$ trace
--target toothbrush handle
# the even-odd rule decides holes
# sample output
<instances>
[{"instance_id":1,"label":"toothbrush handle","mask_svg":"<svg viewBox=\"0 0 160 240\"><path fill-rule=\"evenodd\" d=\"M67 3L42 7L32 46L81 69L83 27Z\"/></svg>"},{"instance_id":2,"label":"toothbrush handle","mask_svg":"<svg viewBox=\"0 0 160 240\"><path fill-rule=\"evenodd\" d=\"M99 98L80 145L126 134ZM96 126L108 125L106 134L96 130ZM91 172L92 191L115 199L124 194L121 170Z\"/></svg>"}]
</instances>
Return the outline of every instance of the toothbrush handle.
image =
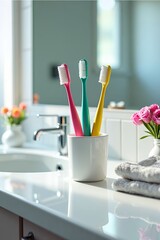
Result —
<instances>
[{"instance_id":1,"label":"toothbrush handle","mask_svg":"<svg viewBox=\"0 0 160 240\"><path fill-rule=\"evenodd\" d=\"M92 131L92 136L99 136L101 127L103 113L104 101L105 97L106 87L105 85L102 85L102 89L101 94L98 105L94 121Z\"/></svg>"},{"instance_id":2,"label":"toothbrush handle","mask_svg":"<svg viewBox=\"0 0 160 240\"><path fill-rule=\"evenodd\" d=\"M71 116L74 129L76 137L77 136L82 136L84 135L82 129L78 114L76 109L75 106L72 96L70 88L70 85L68 84L64 84L64 85L66 89L68 100L70 107Z\"/></svg>"},{"instance_id":3,"label":"toothbrush handle","mask_svg":"<svg viewBox=\"0 0 160 240\"><path fill-rule=\"evenodd\" d=\"M88 103L86 89L86 83L84 82L82 82L82 123L83 131L85 136L89 136L91 135L90 124L90 119L89 112Z\"/></svg>"}]
</instances>

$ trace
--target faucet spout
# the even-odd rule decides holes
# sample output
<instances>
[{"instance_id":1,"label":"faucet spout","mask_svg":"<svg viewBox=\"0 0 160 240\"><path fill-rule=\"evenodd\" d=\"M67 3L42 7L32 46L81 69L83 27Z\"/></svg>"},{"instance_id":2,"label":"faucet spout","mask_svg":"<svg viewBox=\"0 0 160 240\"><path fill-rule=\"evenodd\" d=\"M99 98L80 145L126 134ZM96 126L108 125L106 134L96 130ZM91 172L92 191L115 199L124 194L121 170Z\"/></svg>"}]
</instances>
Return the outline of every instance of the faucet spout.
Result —
<instances>
[{"instance_id":1,"label":"faucet spout","mask_svg":"<svg viewBox=\"0 0 160 240\"><path fill-rule=\"evenodd\" d=\"M48 132L51 132L53 134L60 134L58 135L63 134L64 134L64 132L61 126L58 126L54 128L45 128L39 129L34 132L33 138L35 141L40 138L41 134Z\"/></svg>"},{"instance_id":2,"label":"faucet spout","mask_svg":"<svg viewBox=\"0 0 160 240\"><path fill-rule=\"evenodd\" d=\"M49 117L54 116L52 117L57 117L57 119L58 125L56 127L52 128L43 128L39 129L34 132L33 139L36 141L41 135L41 134L49 132L53 134L57 134L58 136L58 149L60 154L63 155L67 155L68 153L67 140L67 136L69 132L69 120L67 116L48 115L37 115L40 117Z\"/></svg>"}]
</instances>

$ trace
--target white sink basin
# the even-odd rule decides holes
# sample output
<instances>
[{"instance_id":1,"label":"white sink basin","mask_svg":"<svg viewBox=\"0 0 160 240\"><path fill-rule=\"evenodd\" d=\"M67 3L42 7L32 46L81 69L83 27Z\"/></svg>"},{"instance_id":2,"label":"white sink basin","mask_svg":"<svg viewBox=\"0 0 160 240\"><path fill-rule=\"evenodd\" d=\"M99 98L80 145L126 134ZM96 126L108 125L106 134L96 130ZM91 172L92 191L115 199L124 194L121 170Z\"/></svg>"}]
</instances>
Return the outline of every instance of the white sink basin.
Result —
<instances>
[{"instance_id":1,"label":"white sink basin","mask_svg":"<svg viewBox=\"0 0 160 240\"><path fill-rule=\"evenodd\" d=\"M50 156L26 152L10 152L6 153L0 153L0 172L49 172L58 170L62 170L66 167L67 163L67 159L64 158L66 157L54 156Z\"/></svg>"}]
</instances>

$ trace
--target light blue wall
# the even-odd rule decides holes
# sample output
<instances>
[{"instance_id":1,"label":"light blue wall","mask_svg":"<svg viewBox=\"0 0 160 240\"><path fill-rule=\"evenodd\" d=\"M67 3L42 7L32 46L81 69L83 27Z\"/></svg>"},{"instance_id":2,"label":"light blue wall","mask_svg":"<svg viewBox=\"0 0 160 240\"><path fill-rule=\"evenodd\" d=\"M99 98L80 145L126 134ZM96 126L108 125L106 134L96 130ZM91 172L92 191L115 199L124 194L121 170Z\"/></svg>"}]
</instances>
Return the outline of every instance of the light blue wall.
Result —
<instances>
[{"instance_id":1,"label":"light blue wall","mask_svg":"<svg viewBox=\"0 0 160 240\"><path fill-rule=\"evenodd\" d=\"M131 6L132 10L132 26L131 24L132 30L132 51L131 55L132 59L132 71L133 75L131 85L131 105L140 107L146 105L153 104L151 103L156 103L160 104L160 2L156 1L133 1Z\"/></svg>"},{"instance_id":2,"label":"light blue wall","mask_svg":"<svg viewBox=\"0 0 160 240\"><path fill-rule=\"evenodd\" d=\"M87 59L89 64L88 98L90 106L97 106L98 99L100 94L101 84L98 83L99 71L95 71L93 63L93 56L95 56L96 50L94 44L96 40L92 38L95 32L95 26L96 18L93 23L93 18L95 1L53 1L41 1L34 1L33 8L33 81L34 91L40 93L40 103L55 104L60 104L67 105L67 100L64 87L59 85L59 80L50 78L49 67L53 64L67 63L70 70L72 80L71 87L76 105L81 105L81 84L78 75L78 61L82 58ZM117 101L124 100L128 106L130 105L129 100L129 78L125 74L117 75L113 72L107 92L107 95L105 101L105 106L109 105L109 102L114 100ZM125 45L126 51L128 51L127 45Z\"/></svg>"}]
</instances>

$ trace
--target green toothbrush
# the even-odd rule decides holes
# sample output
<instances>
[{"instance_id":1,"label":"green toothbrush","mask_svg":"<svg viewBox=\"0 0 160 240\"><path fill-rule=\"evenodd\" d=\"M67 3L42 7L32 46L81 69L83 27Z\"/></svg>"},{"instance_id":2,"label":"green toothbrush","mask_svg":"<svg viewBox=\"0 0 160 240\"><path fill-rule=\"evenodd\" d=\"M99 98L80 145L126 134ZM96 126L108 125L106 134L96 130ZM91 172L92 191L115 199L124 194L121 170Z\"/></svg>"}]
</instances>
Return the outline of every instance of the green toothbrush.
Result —
<instances>
[{"instance_id":1,"label":"green toothbrush","mask_svg":"<svg viewBox=\"0 0 160 240\"><path fill-rule=\"evenodd\" d=\"M83 59L79 61L79 76L81 80L82 84L82 125L84 136L89 136L91 135L90 124L90 120L88 104L86 89L86 83L88 75L87 61L84 59Z\"/></svg>"}]
</instances>

